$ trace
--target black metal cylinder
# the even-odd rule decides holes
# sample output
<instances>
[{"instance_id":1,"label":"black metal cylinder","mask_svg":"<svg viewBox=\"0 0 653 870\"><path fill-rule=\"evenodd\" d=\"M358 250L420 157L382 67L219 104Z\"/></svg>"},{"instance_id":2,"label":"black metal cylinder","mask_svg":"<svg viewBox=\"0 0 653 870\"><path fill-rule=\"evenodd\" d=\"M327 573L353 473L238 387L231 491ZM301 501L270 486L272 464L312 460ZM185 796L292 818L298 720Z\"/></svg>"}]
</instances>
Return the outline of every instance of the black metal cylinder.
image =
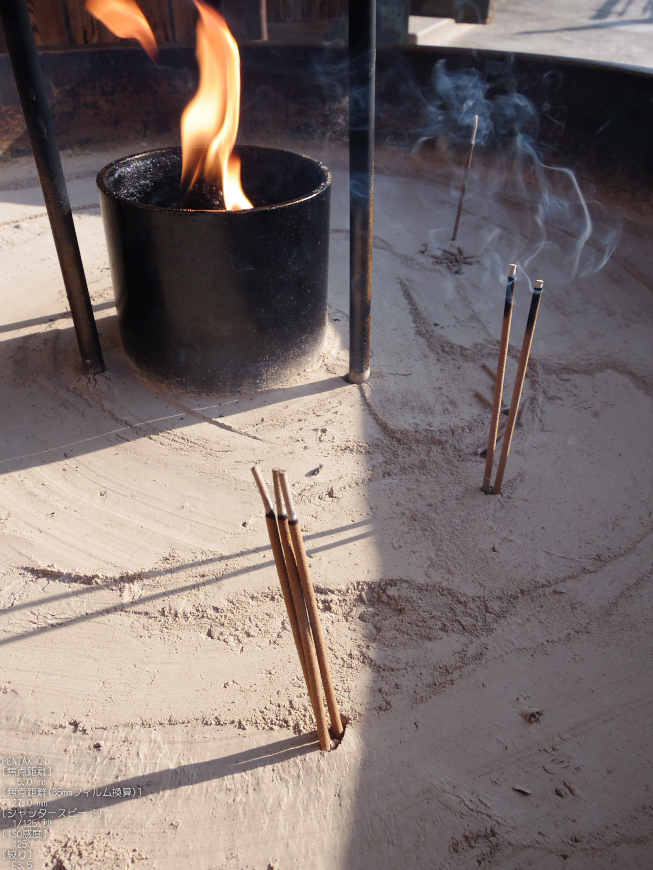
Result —
<instances>
[{"instance_id":1,"label":"black metal cylinder","mask_svg":"<svg viewBox=\"0 0 653 870\"><path fill-rule=\"evenodd\" d=\"M53 124L44 85L26 0L0 0L0 15L13 70L48 214L84 368L87 373L99 373L105 370L103 358L81 258Z\"/></svg>"},{"instance_id":2,"label":"black metal cylinder","mask_svg":"<svg viewBox=\"0 0 653 870\"><path fill-rule=\"evenodd\" d=\"M123 347L132 364L147 378L179 389L203 392L231 392L280 384L314 363L322 351L326 335L329 225L331 173L317 161L288 151L244 146L236 150L242 161L242 188L256 207L240 211L184 208L180 189L181 153L179 148L162 149L124 158L104 168L97 177Z\"/></svg>"},{"instance_id":3,"label":"black metal cylinder","mask_svg":"<svg viewBox=\"0 0 653 870\"><path fill-rule=\"evenodd\" d=\"M375 103L376 25L376 0L350 0L349 7L349 151L350 173L350 351L349 380L355 383L362 383L368 379L370 368L370 339L374 198L374 125Z\"/></svg>"}]
</instances>

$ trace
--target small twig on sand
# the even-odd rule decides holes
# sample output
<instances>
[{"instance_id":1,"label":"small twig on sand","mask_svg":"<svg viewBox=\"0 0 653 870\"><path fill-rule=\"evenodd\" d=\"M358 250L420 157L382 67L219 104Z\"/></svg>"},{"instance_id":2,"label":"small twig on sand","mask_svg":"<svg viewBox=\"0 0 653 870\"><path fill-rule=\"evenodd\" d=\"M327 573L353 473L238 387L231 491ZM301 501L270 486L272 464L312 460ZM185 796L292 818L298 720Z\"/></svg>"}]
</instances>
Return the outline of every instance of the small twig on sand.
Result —
<instances>
[{"instance_id":1,"label":"small twig on sand","mask_svg":"<svg viewBox=\"0 0 653 870\"><path fill-rule=\"evenodd\" d=\"M474 394L486 407L491 408L493 407L493 403L489 398L479 391L475 391Z\"/></svg>"}]
</instances>

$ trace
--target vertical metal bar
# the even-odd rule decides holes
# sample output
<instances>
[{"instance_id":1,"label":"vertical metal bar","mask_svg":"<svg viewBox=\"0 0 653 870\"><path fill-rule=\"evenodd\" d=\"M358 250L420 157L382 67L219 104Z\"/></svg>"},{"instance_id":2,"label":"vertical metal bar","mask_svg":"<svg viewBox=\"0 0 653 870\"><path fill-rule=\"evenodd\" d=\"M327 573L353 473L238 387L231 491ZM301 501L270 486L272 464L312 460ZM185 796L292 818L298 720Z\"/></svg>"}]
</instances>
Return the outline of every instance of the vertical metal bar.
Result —
<instances>
[{"instance_id":1,"label":"vertical metal bar","mask_svg":"<svg viewBox=\"0 0 653 870\"><path fill-rule=\"evenodd\" d=\"M350 189L350 349L349 380L354 383L363 383L368 379L370 371L370 338L374 197L374 136L376 37L376 0L349 0L349 149Z\"/></svg>"},{"instance_id":2,"label":"vertical metal bar","mask_svg":"<svg viewBox=\"0 0 653 870\"><path fill-rule=\"evenodd\" d=\"M267 0L259 0L260 38L262 40L268 40L267 6Z\"/></svg>"},{"instance_id":3,"label":"vertical metal bar","mask_svg":"<svg viewBox=\"0 0 653 870\"><path fill-rule=\"evenodd\" d=\"M168 0L168 15L170 24L171 40L173 42L178 42L178 35L175 16L174 0Z\"/></svg>"},{"instance_id":4,"label":"vertical metal bar","mask_svg":"<svg viewBox=\"0 0 653 870\"><path fill-rule=\"evenodd\" d=\"M68 45L73 45L74 41L69 12L66 0L59 0L59 4L60 8L66 36L66 41Z\"/></svg>"},{"instance_id":5,"label":"vertical metal bar","mask_svg":"<svg viewBox=\"0 0 653 870\"><path fill-rule=\"evenodd\" d=\"M82 263L53 124L46 94L26 0L0 0L0 16L37 168L71 311L74 326L85 371L89 374L103 372L105 367Z\"/></svg>"}]
</instances>

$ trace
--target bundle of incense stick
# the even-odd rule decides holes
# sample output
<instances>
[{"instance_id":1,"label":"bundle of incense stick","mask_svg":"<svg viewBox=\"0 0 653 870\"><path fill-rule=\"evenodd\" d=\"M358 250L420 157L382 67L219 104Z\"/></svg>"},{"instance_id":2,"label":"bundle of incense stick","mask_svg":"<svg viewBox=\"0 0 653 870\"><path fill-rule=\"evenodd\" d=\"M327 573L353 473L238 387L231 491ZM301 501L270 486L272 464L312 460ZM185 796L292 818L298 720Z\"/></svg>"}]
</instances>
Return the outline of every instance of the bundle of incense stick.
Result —
<instances>
[{"instance_id":1,"label":"bundle of incense stick","mask_svg":"<svg viewBox=\"0 0 653 870\"><path fill-rule=\"evenodd\" d=\"M504 434L502 449L492 492L496 495L501 493L504 473L519 412L522 393L544 284L542 280L537 280L533 291L509 412ZM511 264L504 313L504 319L497 371L491 428L486 461L485 475L482 488L485 493L489 493L493 458L497 437L498 421L508 347L514 283L515 266Z\"/></svg>"},{"instance_id":2,"label":"bundle of incense stick","mask_svg":"<svg viewBox=\"0 0 653 870\"><path fill-rule=\"evenodd\" d=\"M330 750L331 743L319 680L321 676L331 723L331 731L335 738L341 738L344 730L337 702L314 589L310 573L303 537L286 472L278 469L273 470L274 491L277 509L276 514L259 467L255 466L252 471L264 504L269 536L282 591L295 643L317 725L320 748L325 751Z\"/></svg>"},{"instance_id":3,"label":"bundle of incense stick","mask_svg":"<svg viewBox=\"0 0 653 870\"><path fill-rule=\"evenodd\" d=\"M496 446L501 408L506 364L508 352L512 315L515 277L517 268L515 264L510 264L507 283L502 330L499 352L492 409L490 432L487 450L485 471L482 489L484 493L489 494L495 446Z\"/></svg>"}]
</instances>

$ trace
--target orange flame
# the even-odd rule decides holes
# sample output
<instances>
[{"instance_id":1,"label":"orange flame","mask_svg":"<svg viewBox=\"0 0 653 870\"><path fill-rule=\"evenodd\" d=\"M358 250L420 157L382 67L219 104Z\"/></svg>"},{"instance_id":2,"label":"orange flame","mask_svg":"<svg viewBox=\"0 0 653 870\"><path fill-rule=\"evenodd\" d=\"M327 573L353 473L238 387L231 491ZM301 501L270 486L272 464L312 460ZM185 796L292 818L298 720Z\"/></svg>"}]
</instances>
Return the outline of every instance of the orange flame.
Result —
<instances>
[{"instance_id":1,"label":"orange flame","mask_svg":"<svg viewBox=\"0 0 653 870\"><path fill-rule=\"evenodd\" d=\"M238 47L223 18L217 11L200 0L193 0L199 12L196 53L200 69L199 90L183 112L181 123L182 153L182 183L192 187L202 175L209 182L221 182L226 210L249 209L253 206L243 192L240 179L240 160L232 154L238 131L240 104L240 61Z\"/></svg>"},{"instance_id":2,"label":"orange flame","mask_svg":"<svg viewBox=\"0 0 653 870\"><path fill-rule=\"evenodd\" d=\"M144 15L134 0L86 0L86 10L103 24L115 35L122 38L136 38L151 58L156 62L157 44L152 30Z\"/></svg>"}]
</instances>

